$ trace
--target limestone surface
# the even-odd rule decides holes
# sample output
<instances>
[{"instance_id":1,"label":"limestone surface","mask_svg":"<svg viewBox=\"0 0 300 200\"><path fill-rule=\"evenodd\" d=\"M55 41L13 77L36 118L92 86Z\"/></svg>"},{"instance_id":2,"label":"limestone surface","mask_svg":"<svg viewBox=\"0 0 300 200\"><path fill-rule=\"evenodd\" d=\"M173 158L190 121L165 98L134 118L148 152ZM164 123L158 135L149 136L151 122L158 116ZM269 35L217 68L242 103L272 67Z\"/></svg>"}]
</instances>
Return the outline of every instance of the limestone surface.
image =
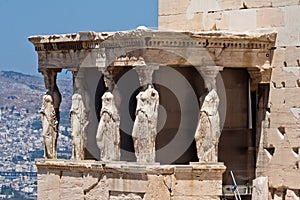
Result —
<instances>
[{"instance_id":1,"label":"limestone surface","mask_svg":"<svg viewBox=\"0 0 300 200\"><path fill-rule=\"evenodd\" d=\"M253 187L252 196L252 200L259 200L268 199L269 192L268 185L268 178L266 177L260 177L253 180Z\"/></svg>"},{"instance_id":2,"label":"limestone surface","mask_svg":"<svg viewBox=\"0 0 300 200\"><path fill-rule=\"evenodd\" d=\"M119 163L105 164L101 162L88 160L81 161L49 160L38 160L36 164L39 172L38 179L38 199L76 199L127 200L155 200L160 199L165 200L178 199L182 199L212 200L219 199L222 192L222 175L226 167L222 163L199 165L185 165L179 166L138 164L134 163ZM203 187L203 190L198 189Z\"/></svg>"}]
</instances>

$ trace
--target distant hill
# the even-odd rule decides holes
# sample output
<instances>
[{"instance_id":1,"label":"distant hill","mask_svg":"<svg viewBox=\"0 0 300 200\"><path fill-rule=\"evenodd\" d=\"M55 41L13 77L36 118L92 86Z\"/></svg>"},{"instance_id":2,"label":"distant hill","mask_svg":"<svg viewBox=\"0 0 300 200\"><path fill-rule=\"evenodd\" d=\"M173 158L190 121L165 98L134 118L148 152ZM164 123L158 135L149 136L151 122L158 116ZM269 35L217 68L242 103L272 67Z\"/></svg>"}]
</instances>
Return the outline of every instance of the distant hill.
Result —
<instances>
[{"instance_id":1,"label":"distant hill","mask_svg":"<svg viewBox=\"0 0 300 200\"><path fill-rule=\"evenodd\" d=\"M42 97L46 90L44 86L44 81L42 77L35 76L23 74L18 72L10 71L0 71L0 107L9 107L14 106L17 108L23 108L28 109L28 111L33 113L38 112L41 106L42 102ZM71 104L72 86L72 80L66 78L64 79L58 79L57 83L61 93L62 93L63 100L61 106L61 111L63 115L68 112Z\"/></svg>"},{"instance_id":2,"label":"distant hill","mask_svg":"<svg viewBox=\"0 0 300 200\"><path fill-rule=\"evenodd\" d=\"M15 171L21 167L23 171L35 171L34 158L43 158L43 142L41 116L39 113L42 103L42 98L46 91L44 83L43 77L28 75L12 71L0 71L0 156L0 171ZM59 158L69 158L71 154L71 149L72 147L71 140L69 112L71 106L72 90L72 80L67 78L57 79L58 86L62 95L62 103L60 107L60 125L58 141L58 154ZM4 181L0 180L0 186ZM32 182L28 181L33 185Z\"/></svg>"}]
</instances>

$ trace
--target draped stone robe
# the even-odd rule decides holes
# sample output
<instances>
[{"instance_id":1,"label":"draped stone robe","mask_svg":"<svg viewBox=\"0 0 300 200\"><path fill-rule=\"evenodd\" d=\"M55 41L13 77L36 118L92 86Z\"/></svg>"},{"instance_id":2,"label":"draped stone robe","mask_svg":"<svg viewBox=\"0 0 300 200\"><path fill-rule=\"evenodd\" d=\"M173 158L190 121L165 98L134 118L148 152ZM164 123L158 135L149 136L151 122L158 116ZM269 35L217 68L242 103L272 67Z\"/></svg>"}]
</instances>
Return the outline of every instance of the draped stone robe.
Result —
<instances>
[{"instance_id":1,"label":"draped stone robe","mask_svg":"<svg viewBox=\"0 0 300 200\"><path fill-rule=\"evenodd\" d=\"M57 158L56 143L58 135L57 124L58 126L58 120L56 116L56 112L53 103L53 99L51 95L47 94L43 95L43 100L42 107L40 111L42 115L41 119L42 119L43 136L44 142L44 158L53 159L53 158Z\"/></svg>"},{"instance_id":2,"label":"draped stone robe","mask_svg":"<svg viewBox=\"0 0 300 200\"><path fill-rule=\"evenodd\" d=\"M219 102L219 98L215 89L212 89L205 97L200 111L198 124L195 135L195 139L197 148L197 153L199 162L218 162L218 145L220 134L221 134L220 129L220 122L218 110Z\"/></svg>"},{"instance_id":3,"label":"draped stone robe","mask_svg":"<svg viewBox=\"0 0 300 200\"><path fill-rule=\"evenodd\" d=\"M144 91L140 92L137 96L137 100L136 117L134 123L132 135L134 143L135 153L138 162L147 163L155 163L155 141L157 133L157 120L158 114L159 96L157 91L150 86Z\"/></svg>"},{"instance_id":4,"label":"draped stone robe","mask_svg":"<svg viewBox=\"0 0 300 200\"><path fill-rule=\"evenodd\" d=\"M97 142L97 145L100 150L100 160L105 161L116 161L120 160L120 131L119 133L120 119L119 114L116 106L115 103L113 94L110 92L105 92L103 96L102 97L102 108L100 112L100 121L98 127L96 138Z\"/></svg>"},{"instance_id":5,"label":"draped stone robe","mask_svg":"<svg viewBox=\"0 0 300 200\"><path fill-rule=\"evenodd\" d=\"M72 104L70 112L71 123L72 135L72 159L81 160L85 159L84 158L84 149L86 138L86 131L88 123L88 111L87 106L85 103L85 92L81 90L77 90L72 96Z\"/></svg>"}]
</instances>

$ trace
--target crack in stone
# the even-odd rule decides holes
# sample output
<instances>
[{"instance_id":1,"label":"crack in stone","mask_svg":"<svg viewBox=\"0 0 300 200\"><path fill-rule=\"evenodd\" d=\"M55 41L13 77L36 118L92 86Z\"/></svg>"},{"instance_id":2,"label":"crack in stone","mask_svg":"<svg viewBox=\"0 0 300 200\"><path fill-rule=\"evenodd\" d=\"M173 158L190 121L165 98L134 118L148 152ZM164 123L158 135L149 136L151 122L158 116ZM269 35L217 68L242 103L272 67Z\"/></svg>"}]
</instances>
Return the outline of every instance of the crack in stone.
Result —
<instances>
[{"instance_id":1,"label":"crack in stone","mask_svg":"<svg viewBox=\"0 0 300 200\"><path fill-rule=\"evenodd\" d=\"M169 195L170 195L170 200L172 197L173 196L172 183L171 183L171 186L169 187L168 184L167 184L165 179L163 179L163 182L164 184L167 188L169 192ZM172 182L172 181L171 182Z\"/></svg>"},{"instance_id":2,"label":"crack in stone","mask_svg":"<svg viewBox=\"0 0 300 200\"><path fill-rule=\"evenodd\" d=\"M85 188L83 192L85 193L83 194L85 195L97 186L101 180L101 177L98 177L98 181L95 183L91 185L91 186L86 189Z\"/></svg>"}]
</instances>

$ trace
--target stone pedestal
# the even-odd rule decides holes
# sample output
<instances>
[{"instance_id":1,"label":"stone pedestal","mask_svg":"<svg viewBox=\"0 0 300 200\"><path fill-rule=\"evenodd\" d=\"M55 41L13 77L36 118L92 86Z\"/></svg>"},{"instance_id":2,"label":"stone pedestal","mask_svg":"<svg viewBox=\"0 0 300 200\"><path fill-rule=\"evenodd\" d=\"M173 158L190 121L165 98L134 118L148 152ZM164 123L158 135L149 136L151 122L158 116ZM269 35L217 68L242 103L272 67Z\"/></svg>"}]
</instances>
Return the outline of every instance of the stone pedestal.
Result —
<instances>
[{"instance_id":1,"label":"stone pedestal","mask_svg":"<svg viewBox=\"0 0 300 200\"><path fill-rule=\"evenodd\" d=\"M148 200L152 199L177 200L217 200L222 194L222 175L226 168L223 163L194 165L145 165L133 163L119 162L104 163L104 162L84 160L80 161L52 160L41 160L36 161L38 172L38 199L98 199L107 200L111 199L115 200L128 199L143 199Z\"/></svg>"}]
</instances>

